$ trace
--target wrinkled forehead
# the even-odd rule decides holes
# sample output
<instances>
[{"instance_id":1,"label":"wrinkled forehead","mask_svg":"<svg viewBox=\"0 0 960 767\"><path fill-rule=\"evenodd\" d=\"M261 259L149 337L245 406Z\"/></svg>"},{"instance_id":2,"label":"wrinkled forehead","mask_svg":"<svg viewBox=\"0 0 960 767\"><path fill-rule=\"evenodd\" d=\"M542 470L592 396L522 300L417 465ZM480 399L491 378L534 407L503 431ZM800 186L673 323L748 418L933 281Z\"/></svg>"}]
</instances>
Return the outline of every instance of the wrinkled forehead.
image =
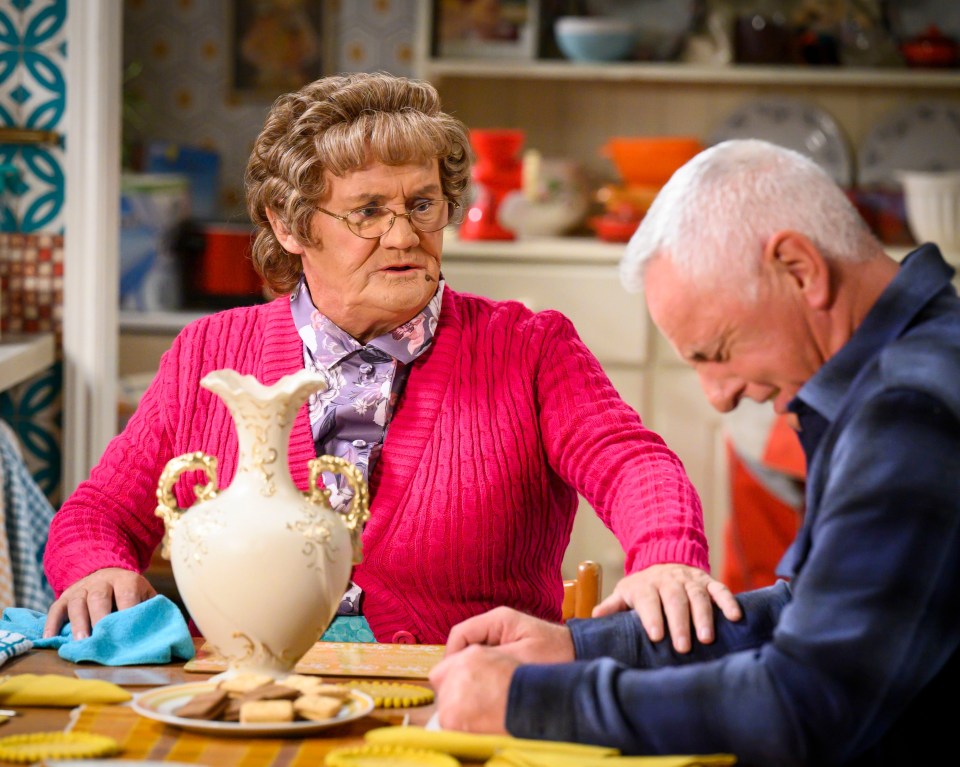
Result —
<instances>
[{"instance_id":1,"label":"wrinkled forehead","mask_svg":"<svg viewBox=\"0 0 960 767\"><path fill-rule=\"evenodd\" d=\"M727 290L717 284L709 285L681 273L669 259L655 258L647 264L644 276L644 290L648 312L659 330L677 351L686 359L692 354L715 346L729 327L732 316Z\"/></svg>"}]
</instances>

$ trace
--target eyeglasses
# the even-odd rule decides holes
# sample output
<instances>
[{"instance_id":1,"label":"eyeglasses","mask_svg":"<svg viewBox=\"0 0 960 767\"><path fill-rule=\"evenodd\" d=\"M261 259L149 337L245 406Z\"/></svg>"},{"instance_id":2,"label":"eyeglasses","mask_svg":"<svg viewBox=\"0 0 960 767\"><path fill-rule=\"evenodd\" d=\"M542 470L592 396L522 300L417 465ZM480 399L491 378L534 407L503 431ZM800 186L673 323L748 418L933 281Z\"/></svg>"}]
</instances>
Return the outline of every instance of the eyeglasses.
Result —
<instances>
[{"instance_id":1,"label":"eyeglasses","mask_svg":"<svg viewBox=\"0 0 960 767\"><path fill-rule=\"evenodd\" d=\"M439 231L451 223L459 223L461 219L461 207L459 203L445 199L421 200L411 209L404 213L397 213L389 208L381 206L366 206L352 210L343 215L339 215L318 207L319 211L345 223L354 234L364 239L379 239L389 232L397 218L406 217L412 227L423 233L429 233Z\"/></svg>"}]
</instances>

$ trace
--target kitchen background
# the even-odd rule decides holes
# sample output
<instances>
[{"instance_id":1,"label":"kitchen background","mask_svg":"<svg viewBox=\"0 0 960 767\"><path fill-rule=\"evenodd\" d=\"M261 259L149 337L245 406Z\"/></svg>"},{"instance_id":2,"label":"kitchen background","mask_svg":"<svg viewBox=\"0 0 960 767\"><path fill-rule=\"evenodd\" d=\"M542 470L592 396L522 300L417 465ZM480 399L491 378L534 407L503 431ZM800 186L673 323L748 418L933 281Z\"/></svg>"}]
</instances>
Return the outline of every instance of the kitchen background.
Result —
<instances>
[{"instance_id":1,"label":"kitchen background","mask_svg":"<svg viewBox=\"0 0 960 767\"><path fill-rule=\"evenodd\" d=\"M759 135L805 150L836 175L891 247L902 249L912 243L894 170L903 165L960 168L960 4L949 0L690 1L662 0L327 0L123 0L123 176L121 253L120 418L128 411L172 336L192 315L234 303L262 299L255 281L237 269L247 233L241 180L248 153L273 97L304 79L328 72L382 70L428 78L439 87L446 107L474 129L511 129L519 133L517 156L529 185L527 201L557 202L578 215L522 231L545 208L519 208L516 242L450 237L444 273L467 289L567 310L628 401L680 452L709 508L725 509L724 436L730 429L706 410L695 384L659 341L638 299L623 296L614 276L623 238L636 224L651 186L626 184L623 166L610 158L615 137L687 137L705 145L731 135ZM60 330L62 298L63 146L0 143L0 166L13 165L0 201L0 322L3 333ZM0 0L0 124L62 131L68 84L65 79L67 0ZM62 366L58 361L43 374L0 395L0 416L14 424L32 472L55 503L59 493ZM640 33L612 62L609 44L591 54L561 49L553 33L556 17L577 13L626 20ZM710 537L718 540L723 513L717 512Z\"/></svg>"}]
</instances>

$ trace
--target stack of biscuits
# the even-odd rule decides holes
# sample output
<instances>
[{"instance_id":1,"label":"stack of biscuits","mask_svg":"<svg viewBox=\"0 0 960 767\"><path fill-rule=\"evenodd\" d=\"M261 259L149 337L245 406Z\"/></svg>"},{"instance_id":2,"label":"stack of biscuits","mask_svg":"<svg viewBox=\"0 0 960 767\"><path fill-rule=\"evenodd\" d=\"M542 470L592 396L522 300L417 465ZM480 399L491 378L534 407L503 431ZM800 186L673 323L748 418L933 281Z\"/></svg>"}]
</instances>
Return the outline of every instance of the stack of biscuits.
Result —
<instances>
[{"instance_id":1,"label":"stack of biscuits","mask_svg":"<svg viewBox=\"0 0 960 767\"><path fill-rule=\"evenodd\" d=\"M216 689L196 695L186 703L173 711L174 715L185 718L234 722L245 724L293 722L299 720L324 721L336 716L351 693L343 686L323 683L321 677L293 674L277 681L265 674L242 673L218 683Z\"/></svg>"}]
</instances>

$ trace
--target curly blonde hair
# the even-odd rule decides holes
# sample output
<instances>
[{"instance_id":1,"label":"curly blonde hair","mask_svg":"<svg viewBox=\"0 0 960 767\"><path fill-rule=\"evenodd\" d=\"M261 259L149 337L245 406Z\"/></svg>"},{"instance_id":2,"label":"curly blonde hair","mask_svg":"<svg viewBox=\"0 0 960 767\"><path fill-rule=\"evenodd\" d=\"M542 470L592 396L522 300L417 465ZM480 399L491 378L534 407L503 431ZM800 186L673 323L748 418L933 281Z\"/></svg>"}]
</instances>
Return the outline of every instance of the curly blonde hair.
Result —
<instances>
[{"instance_id":1,"label":"curly blonde hair","mask_svg":"<svg viewBox=\"0 0 960 767\"><path fill-rule=\"evenodd\" d=\"M338 176L365 166L371 159L391 166L438 160L443 195L458 203L468 187L471 159L467 130L463 123L441 110L439 94L430 83L381 73L355 73L322 78L276 100L256 141L246 168L245 180L248 214L258 229L253 247L253 264L269 288L277 295L288 294L296 287L303 269L300 256L287 253L275 237L266 215L268 207L301 243L315 244L310 224L328 190L324 180L324 170Z\"/></svg>"}]
</instances>

